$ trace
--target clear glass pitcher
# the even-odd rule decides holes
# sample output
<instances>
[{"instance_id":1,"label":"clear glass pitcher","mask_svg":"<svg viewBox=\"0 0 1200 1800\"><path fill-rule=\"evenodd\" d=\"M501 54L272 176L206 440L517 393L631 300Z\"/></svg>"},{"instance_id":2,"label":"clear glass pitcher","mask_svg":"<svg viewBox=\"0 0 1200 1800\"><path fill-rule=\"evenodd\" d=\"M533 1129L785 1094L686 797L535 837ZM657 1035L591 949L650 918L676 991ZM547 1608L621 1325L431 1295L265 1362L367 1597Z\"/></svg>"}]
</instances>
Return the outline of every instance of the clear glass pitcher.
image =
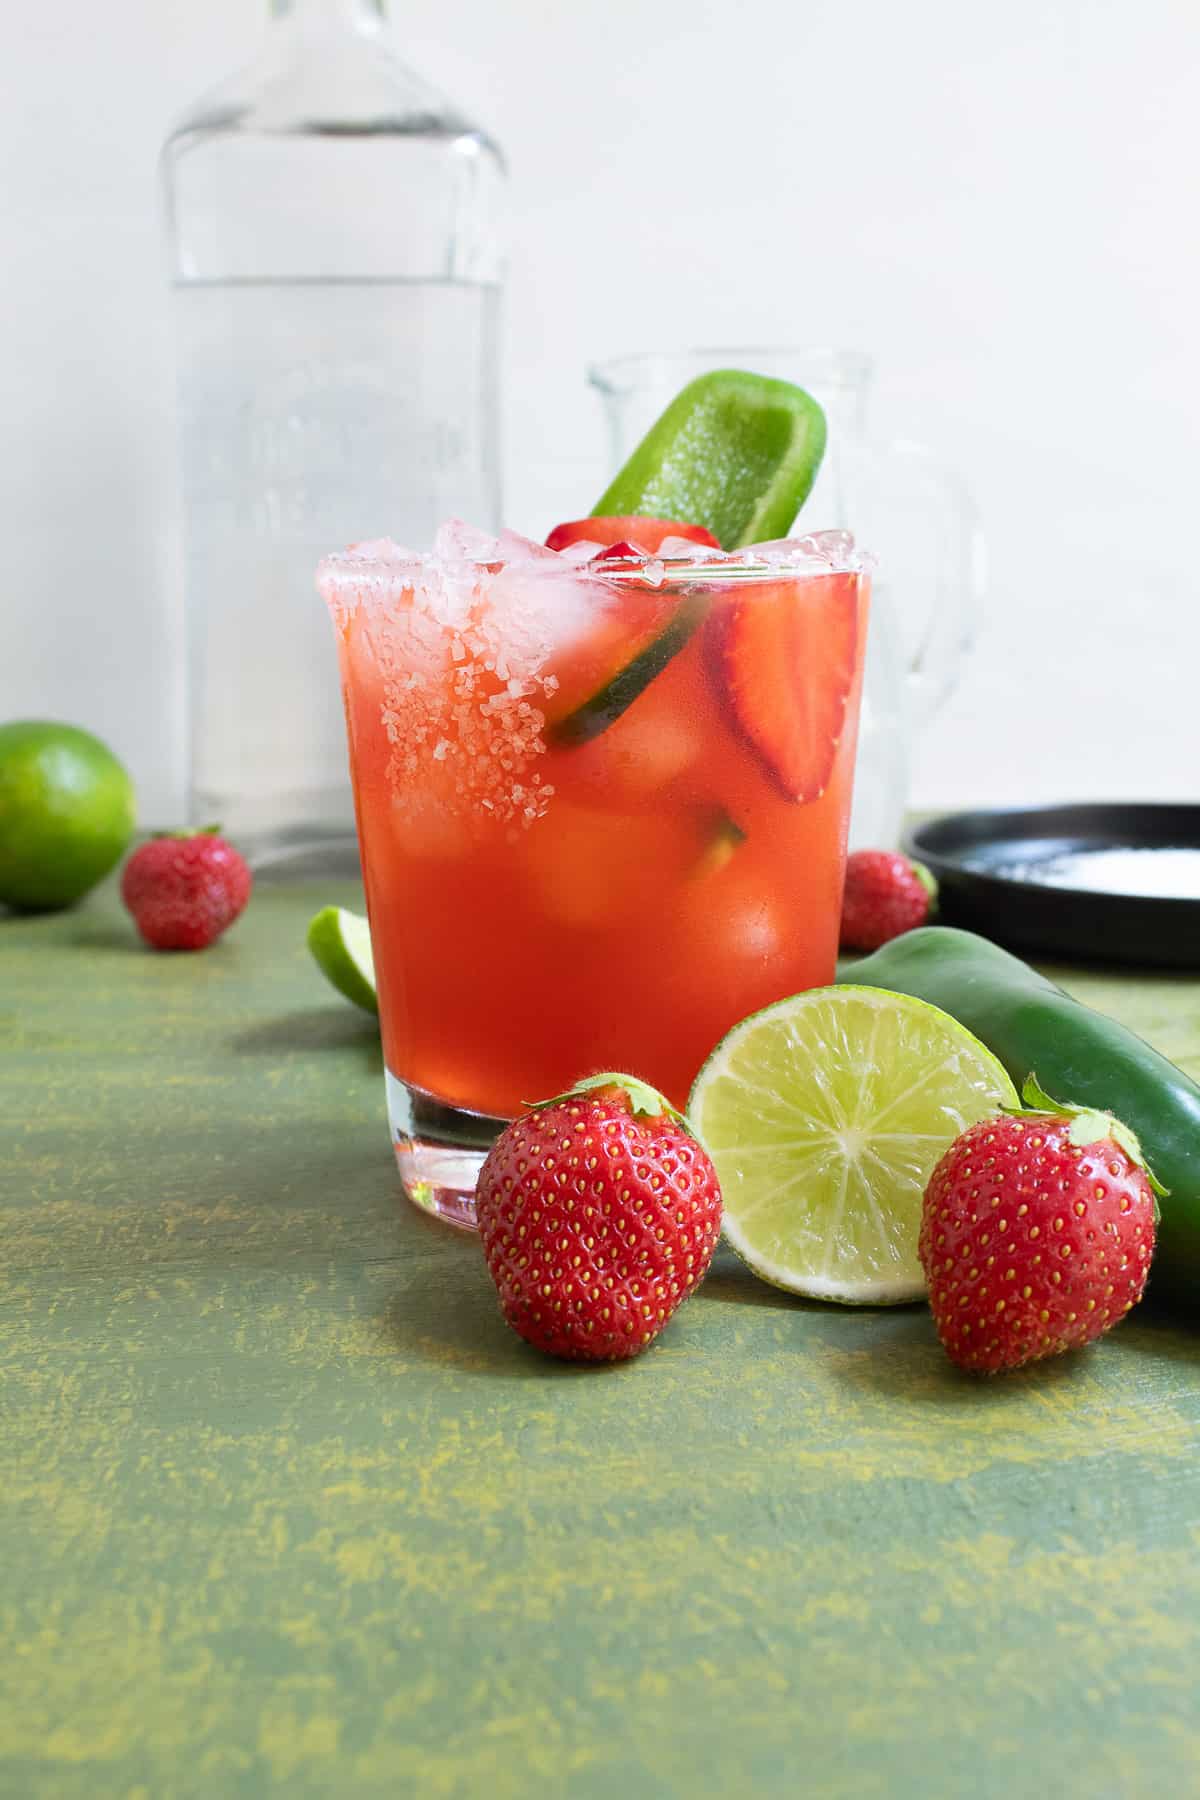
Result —
<instances>
[{"instance_id":1,"label":"clear glass pitcher","mask_svg":"<svg viewBox=\"0 0 1200 1800\"><path fill-rule=\"evenodd\" d=\"M700 373L731 366L794 382L809 391L826 411L829 433L824 465L802 513L804 529L847 528L880 559L873 587L871 632L866 665L850 845L890 847L897 842L908 797L912 736L951 691L972 641L982 588L982 545L974 506L963 484L920 444L906 440L880 445L868 436L866 419L873 364L864 354L843 350L735 347L667 353L636 353L590 366L589 379L604 401L610 436L610 465L614 473L680 388Z\"/></svg>"}]
</instances>

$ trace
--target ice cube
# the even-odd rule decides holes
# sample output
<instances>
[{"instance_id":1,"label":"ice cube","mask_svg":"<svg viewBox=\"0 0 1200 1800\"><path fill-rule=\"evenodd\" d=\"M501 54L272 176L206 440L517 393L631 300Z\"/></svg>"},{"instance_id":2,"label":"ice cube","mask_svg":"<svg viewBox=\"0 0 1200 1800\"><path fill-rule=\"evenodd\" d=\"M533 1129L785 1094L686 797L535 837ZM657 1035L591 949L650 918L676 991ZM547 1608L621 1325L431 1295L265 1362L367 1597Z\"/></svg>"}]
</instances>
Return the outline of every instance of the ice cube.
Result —
<instances>
[{"instance_id":1,"label":"ice cube","mask_svg":"<svg viewBox=\"0 0 1200 1800\"><path fill-rule=\"evenodd\" d=\"M433 562L454 565L496 560L497 542L496 536L457 518L452 518L443 522L436 532L431 554Z\"/></svg>"},{"instance_id":2,"label":"ice cube","mask_svg":"<svg viewBox=\"0 0 1200 1800\"><path fill-rule=\"evenodd\" d=\"M657 554L662 559L707 563L720 561L727 556L723 551L710 545L697 543L694 539L667 535L660 543Z\"/></svg>"},{"instance_id":3,"label":"ice cube","mask_svg":"<svg viewBox=\"0 0 1200 1800\"><path fill-rule=\"evenodd\" d=\"M549 549L544 545L506 528L496 537L496 556L508 563L551 562L556 560L559 553Z\"/></svg>"},{"instance_id":4,"label":"ice cube","mask_svg":"<svg viewBox=\"0 0 1200 1800\"><path fill-rule=\"evenodd\" d=\"M577 564L582 564L590 561L606 547L602 543L589 540L576 540L556 553L562 560Z\"/></svg>"},{"instance_id":5,"label":"ice cube","mask_svg":"<svg viewBox=\"0 0 1200 1800\"><path fill-rule=\"evenodd\" d=\"M777 540L751 546L740 554L740 560L774 567L793 568L805 565L820 565L824 570L849 571L870 568L874 561L868 554L857 550L851 532L839 529L829 529L794 538Z\"/></svg>"},{"instance_id":6,"label":"ice cube","mask_svg":"<svg viewBox=\"0 0 1200 1800\"><path fill-rule=\"evenodd\" d=\"M418 560L414 553L387 537L361 541L352 544L348 547L346 555L368 561L388 564L412 562Z\"/></svg>"},{"instance_id":7,"label":"ice cube","mask_svg":"<svg viewBox=\"0 0 1200 1800\"><path fill-rule=\"evenodd\" d=\"M488 577L484 588L490 631L509 671L525 680L538 675L554 649L581 634L589 622L596 603L592 585L574 573L556 552L548 552L548 561L531 570L529 562L508 561L503 568Z\"/></svg>"},{"instance_id":8,"label":"ice cube","mask_svg":"<svg viewBox=\"0 0 1200 1800\"><path fill-rule=\"evenodd\" d=\"M678 881L696 854L695 832L688 817L677 811L620 813L580 807L560 795L528 837L524 868L530 884L531 906L557 924L582 929L612 930L631 923L661 905L664 886L669 890L672 878Z\"/></svg>"}]
</instances>

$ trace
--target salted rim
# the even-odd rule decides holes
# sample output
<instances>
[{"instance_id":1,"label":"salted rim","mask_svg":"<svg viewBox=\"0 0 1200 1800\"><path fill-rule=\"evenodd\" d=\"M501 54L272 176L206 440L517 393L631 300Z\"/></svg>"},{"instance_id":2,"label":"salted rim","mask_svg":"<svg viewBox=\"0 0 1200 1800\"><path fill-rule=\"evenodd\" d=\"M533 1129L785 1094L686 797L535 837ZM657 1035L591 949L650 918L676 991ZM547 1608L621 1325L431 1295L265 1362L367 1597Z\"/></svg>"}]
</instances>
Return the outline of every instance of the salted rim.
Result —
<instances>
[{"instance_id":1,"label":"salted rim","mask_svg":"<svg viewBox=\"0 0 1200 1800\"><path fill-rule=\"evenodd\" d=\"M322 558L317 568L317 587L323 592L350 586L393 584L398 581L461 577L476 572L498 573L501 568L518 568L532 579L564 576L606 584L638 583L656 586L689 584L699 580L749 582L774 580L782 575L813 576L832 573L868 573L876 566L873 555L857 549L850 531L828 530L793 539L777 540L729 553L697 545L694 554L608 560L601 565L552 550L522 560L505 555L498 539L495 556L463 557L414 553L387 539L374 540Z\"/></svg>"}]
</instances>

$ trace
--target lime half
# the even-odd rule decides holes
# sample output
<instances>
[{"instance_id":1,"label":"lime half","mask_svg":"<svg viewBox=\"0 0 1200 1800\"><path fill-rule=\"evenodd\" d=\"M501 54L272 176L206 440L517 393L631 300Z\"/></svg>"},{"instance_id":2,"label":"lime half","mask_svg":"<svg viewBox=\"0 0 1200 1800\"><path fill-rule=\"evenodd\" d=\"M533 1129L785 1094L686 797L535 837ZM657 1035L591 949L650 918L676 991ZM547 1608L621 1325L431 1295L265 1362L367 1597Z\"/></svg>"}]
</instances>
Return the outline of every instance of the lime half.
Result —
<instances>
[{"instance_id":1,"label":"lime half","mask_svg":"<svg viewBox=\"0 0 1200 1800\"><path fill-rule=\"evenodd\" d=\"M310 951L325 976L345 997L366 1010L374 1013L378 1011L373 958L368 922L365 918L341 907L329 906L317 913L310 923L307 940Z\"/></svg>"},{"instance_id":2,"label":"lime half","mask_svg":"<svg viewBox=\"0 0 1200 1800\"><path fill-rule=\"evenodd\" d=\"M787 535L816 478L826 443L826 422L820 406L803 390L787 382L742 371L724 370L704 374L685 386L650 429L593 510L594 515L645 515L702 525L713 533L725 551Z\"/></svg>"},{"instance_id":3,"label":"lime half","mask_svg":"<svg viewBox=\"0 0 1200 1800\"><path fill-rule=\"evenodd\" d=\"M1009 1077L995 1057L955 1019L922 1001L878 989L840 986L818 989L778 1002L734 1026L705 1063L692 1090L688 1114L718 1171L725 1205L724 1232L735 1249L764 1279L795 1293L852 1304L890 1304L911 1301L926 1292L917 1250L924 1188L937 1161L962 1130L1000 1107L1020 1104Z\"/></svg>"}]
</instances>

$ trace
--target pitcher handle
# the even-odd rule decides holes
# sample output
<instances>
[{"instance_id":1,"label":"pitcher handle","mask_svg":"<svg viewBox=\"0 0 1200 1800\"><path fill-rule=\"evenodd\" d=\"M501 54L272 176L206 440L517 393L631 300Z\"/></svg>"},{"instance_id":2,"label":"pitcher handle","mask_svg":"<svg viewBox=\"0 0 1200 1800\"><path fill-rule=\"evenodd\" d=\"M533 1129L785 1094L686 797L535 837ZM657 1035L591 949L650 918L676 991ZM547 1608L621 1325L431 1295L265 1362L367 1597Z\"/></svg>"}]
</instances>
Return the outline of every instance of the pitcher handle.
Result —
<instances>
[{"instance_id":1,"label":"pitcher handle","mask_svg":"<svg viewBox=\"0 0 1200 1800\"><path fill-rule=\"evenodd\" d=\"M894 471L897 464L906 466L934 502L937 527L929 532L928 565L934 571L928 610L916 629L905 634L907 670L907 699L911 719L918 728L947 697L976 638L985 588L984 542L975 503L963 480L923 444L911 439L896 439L880 453Z\"/></svg>"}]
</instances>

